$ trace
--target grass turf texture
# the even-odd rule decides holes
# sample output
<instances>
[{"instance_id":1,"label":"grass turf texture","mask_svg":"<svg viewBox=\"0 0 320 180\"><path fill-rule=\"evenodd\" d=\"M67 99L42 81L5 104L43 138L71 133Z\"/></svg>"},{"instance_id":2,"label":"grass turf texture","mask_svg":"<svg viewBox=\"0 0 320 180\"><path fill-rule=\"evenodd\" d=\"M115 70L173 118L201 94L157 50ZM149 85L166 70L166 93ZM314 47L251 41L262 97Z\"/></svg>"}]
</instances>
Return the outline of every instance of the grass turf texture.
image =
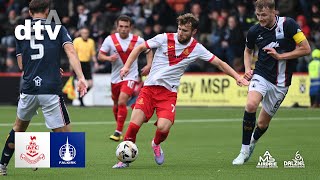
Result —
<instances>
[{"instance_id":1,"label":"grass turf texture","mask_svg":"<svg viewBox=\"0 0 320 180\"><path fill-rule=\"evenodd\" d=\"M234 166L230 163L238 155L241 145L243 108L177 108L176 121L170 132L168 139L162 145L165 155L165 163L159 167L154 161L151 145L151 141L155 133L154 116L149 123L142 126L137 137L137 145L139 149L139 158L126 169L110 169L116 163L115 148L119 144L108 139L114 131L115 125L111 107L78 108L69 106L68 110L73 123L72 131L86 132L86 168L82 169L72 168L64 169L60 168L40 169L34 172L30 169L14 169L14 156L11 161L8 168L8 176L2 179L78 179L140 179L233 179L320 179L320 140L318 131L320 126L320 109L300 109L280 108L266 133L260 140L250 160L244 166ZM7 134L10 130L16 114L16 106L0 106L0 144L1 152ZM267 149L275 159L279 168L275 169L256 169L259 157L263 155ZM305 162L306 168L302 169L284 169L283 161L293 160L296 151L299 151ZM48 132L44 124L42 112L32 120L28 132ZM126 130L130 115L130 110L125 127Z\"/></svg>"}]
</instances>

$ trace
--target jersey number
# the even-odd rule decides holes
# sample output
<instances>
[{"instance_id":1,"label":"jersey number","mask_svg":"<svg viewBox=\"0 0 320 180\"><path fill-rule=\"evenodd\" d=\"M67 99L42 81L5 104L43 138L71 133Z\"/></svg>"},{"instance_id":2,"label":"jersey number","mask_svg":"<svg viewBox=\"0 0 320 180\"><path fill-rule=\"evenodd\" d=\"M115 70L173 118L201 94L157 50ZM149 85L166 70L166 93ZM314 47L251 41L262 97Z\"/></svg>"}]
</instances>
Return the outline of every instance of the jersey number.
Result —
<instances>
[{"instance_id":1,"label":"jersey number","mask_svg":"<svg viewBox=\"0 0 320 180\"><path fill-rule=\"evenodd\" d=\"M34 49L40 51L38 52L40 53L31 55L31 60L33 60L42 59L44 55L44 46L41 44L35 44L35 38L31 38L30 41L30 45L31 49Z\"/></svg>"},{"instance_id":2,"label":"jersey number","mask_svg":"<svg viewBox=\"0 0 320 180\"><path fill-rule=\"evenodd\" d=\"M134 85L134 81L128 81L127 86L132 89Z\"/></svg>"}]
</instances>

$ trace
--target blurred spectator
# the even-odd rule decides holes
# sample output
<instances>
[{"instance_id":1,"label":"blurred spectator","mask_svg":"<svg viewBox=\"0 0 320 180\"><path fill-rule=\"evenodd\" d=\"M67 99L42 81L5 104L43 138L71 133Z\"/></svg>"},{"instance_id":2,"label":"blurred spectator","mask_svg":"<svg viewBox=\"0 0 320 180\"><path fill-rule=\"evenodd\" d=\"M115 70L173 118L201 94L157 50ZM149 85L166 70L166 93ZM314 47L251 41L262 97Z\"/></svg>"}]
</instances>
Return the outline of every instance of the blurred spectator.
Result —
<instances>
[{"instance_id":1,"label":"blurred spectator","mask_svg":"<svg viewBox=\"0 0 320 180\"><path fill-rule=\"evenodd\" d=\"M210 10L221 11L221 9L230 9L231 6L230 5L228 1L226 0L210 0L208 3L208 7Z\"/></svg>"},{"instance_id":2,"label":"blurred spectator","mask_svg":"<svg viewBox=\"0 0 320 180\"><path fill-rule=\"evenodd\" d=\"M310 37L310 32L311 34L310 29L310 28L307 23L307 21L304 15L299 15L296 20L302 31L307 38L308 40Z\"/></svg>"},{"instance_id":3,"label":"blurred spectator","mask_svg":"<svg viewBox=\"0 0 320 180\"><path fill-rule=\"evenodd\" d=\"M78 30L82 28L83 27L88 27L90 26L91 16L88 9L86 8L84 4L78 4L77 7L77 13L71 17L71 24L72 26L77 28ZM75 35L76 36L80 35L79 34L79 33Z\"/></svg>"},{"instance_id":4,"label":"blurred spectator","mask_svg":"<svg viewBox=\"0 0 320 180\"><path fill-rule=\"evenodd\" d=\"M310 97L311 107L320 107L320 51L319 49L315 49L312 53L312 59L308 66L308 70L310 79L310 89L309 93Z\"/></svg>"},{"instance_id":5,"label":"blurred spectator","mask_svg":"<svg viewBox=\"0 0 320 180\"><path fill-rule=\"evenodd\" d=\"M279 15L282 16L286 16L294 18L297 16L297 12L296 10L298 3L298 1L294 0L280 0L276 1L277 3L277 8L279 12Z\"/></svg>"},{"instance_id":6,"label":"blurred spectator","mask_svg":"<svg viewBox=\"0 0 320 180\"><path fill-rule=\"evenodd\" d=\"M244 66L243 65L243 58L242 60L245 43L245 38L242 31L241 30L240 26L238 25L237 18L234 16L230 16L228 19L228 24L222 45L226 52L226 58L228 62L227 63L233 67L237 71L243 71Z\"/></svg>"},{"instance_id":7,"label":"blurred spectator","mask_svg":"<svg viewBox=\"0 0 320 180\"><path fill-rule=\"evenodd\" d=\"M146 25L143 32L143 36L145 40L147 40L152 38L156 35L158 35L153 31L153 27L150 25Z\"/></svg>"},{"instance_id":8,"label":"blurred spectator","mask_svg":"<svg viewBox=\"0 0 320 180\"><path fill-rule=\"evenodd\" d=\"M20 70L17 64L16 62L15 64L15 59L14 59L10 57L9 56L6 60L6 68L5 72L19 72Z\"/></svg>"},{"instance_id":9,"label":"blurred spectator","mask_svg":"<svg viewBox=\"0 0 320 180\"><path fill-rule=\"evenodd\" d=\"M209 33L211 32L210 27L211 25L209 19L208 14L203 13L202 9L199 3L195 3L191 5L191 10L190 10L193 15L199 19L199 23L198 30L199 33Z\"/></svg>"},{"instance_id":10,"label":"blurred spectator","mask_svg":"<svg viewBox=\"0 0 320 180\"><path fill-rule=\"evenodd\" d=\"M154 0L153 8L152 10L152 14L147 20L147 24L154 26L156 24L158 24L163 27L167 29L164 30L167 31L171 32L176 29L176 14L174 10L166 3L165 4L165 0Z\"/></svg>"},{"instance_id":11,"label":"blurred spectator","mask_svg":"<svg viewBox=\"0 0 320 180\"><path fill-rule=\"evenodd\" d=\"M217 27L217 22L218 18L220 15L218 11L214 10L212 10L209 14L209 18L211 21L211 28L210 26L211 31L215 30Z\"/></svg>"},{"instance_id":12,"label":"blurred spectator","mask_svg":"<svg viewBox=\"0 0 320 180\"><path fill-rule=\"evenodd\" d=\"M247 10L247 7L245 3L241 2L239 2L237 6L237 11L236 16L237 14L238 21L243 32L246 34L246 33L253 24L255 24L256 21L252 14Z\"/></svg>"},{"instance_id":13,"label":"blurred spectator","mask_svg":"<svg viewBox=\"0 0 320 180\"><path fill-rule=\"evenodd\" d=\"M117 18L121 13L122 7L124 6L124 2L119 0L102 0L100 6L102 7L101 12L102 10L102 15L97 19L101 20L101 24L105 25L104 26L102 35L100 36L104 39L107 35L112 34L112 30L115 28L114 23ZM101 43L103 42L99 42L99 45L103 44Z\"/></svg>"},{"instance_id":14,"label":"blurred spectator","mask_svg":"<svg viewBox=\"0 0 320 180\"><path fill-rule=\"evenodd\" d=\"M319 5L317 3L313 3L311 7L311 28L313 40L315 43L317 48L320 48L320 16Z\"/></svg>"},{"instance_id":15,"label":"blurred spectator","mask_svg":"<svg viewBox=\"0 0 320 180\"><path fill-rule=\"evenodd\" d=\"M166 0L166 1L173 10L176 10L174 11L178 14L181 14L185 12L185 10L186 4L191 0Z\"/></svg>"},{"instance_id":16,"label":"blurred spectator","mask_svg":"<svg viewBox=\"0 0 320 180\"><path fill-rule=\"evenodd\" d=\"M226 33L226 29L225 24L226 26L226 20L221 16L219 16L218 19L217 24L217 28L210 34L208 39L209 45L208 49L214 54L220 58L220 59L225 60L224 52L223 51L222 42Z\"/></svg>"},{"instance_id":17,"label":"blurred spectator","mask_svg":"<svg viewBox=\"0 0 320 180\"><path fill-rule=\"evenodd\" d=\"M125 5L122 9L121 14L123 14L127 15L132 18L135 23L136 27L139 29L144 29L142 28L146 23L146 19L144 17L144 12L142 6L142 4L137 1L133 0L125 0Z\"/></svg>"},{"instance_id":18,"label":"blurred spectator","mask_svg":"<svg viewBox=\"0 0 320 180\"><path fill-rule=\"evenodd\" d=\"M24 7L21 11L20 22L17 24L24 24L24 21L27 19L31 19L29 12L29 8L28 7Z\"/></svg>"}]
</instances>

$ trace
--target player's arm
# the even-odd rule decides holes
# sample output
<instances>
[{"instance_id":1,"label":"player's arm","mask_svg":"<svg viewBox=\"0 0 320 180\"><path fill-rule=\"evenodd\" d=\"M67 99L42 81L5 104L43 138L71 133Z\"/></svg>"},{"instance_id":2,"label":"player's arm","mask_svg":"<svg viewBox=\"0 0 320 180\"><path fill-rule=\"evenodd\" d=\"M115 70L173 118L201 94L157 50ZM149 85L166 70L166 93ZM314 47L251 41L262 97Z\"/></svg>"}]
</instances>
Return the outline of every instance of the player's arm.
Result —
<instances>
[{"instance_id":1,"label":"player's arm","mask_svg":"<svg viewBox=\"0 0 320 180\"><path fill-rule=\"evenodd\" d=\"M68 57L69 61L70 64L77 76L78 82L78 91L80 92L80 96L83 96L87 91L87 84L84 76L82 70L81 66L80 61L74 48L72 44L70 43L66 43L63 47Z\"/></svg>"},{"instance_id":2,"label":"player's arm","mask_svg":"<svg viewBox=\"0 0 320 180\"><path fill-rule=\"evenodd\" d=\"M141 71L141 75L145 76L149 74L151 68L153 57L153 53L151 49L147 49L146 52L147 65L142 68Z\"/></svg>"},{"instance_id":3,"label":"player's arm","mask_svg":"<svg viewBox=\"0 0 320 180\"><path fill-rule=\"evenodd\" d=\"M311 49L307 39L305 39L299 43L293 51L280 54L279 55L279 60L286 60L298 58L302 56L305 56L311 53Z\"/></svg>"},{"instance_id":4,"label":"player's arm","mask_svg":"<svg viewBox=\"0 0 320 180\"><path fill-rule=\"evenodd\" d=\"M245 78L241 76L233 69L226 63L221 60L221 59L216 56L215 56L213 60L210 63L214 65L220 69L222 71L228 75L234 78L237 82L237 83L239 86L246 85L246 86L250 84L248 82Z\"/></svg>"},{"instance_id":5,"label":"player's arm","mask_svg":"<svg viewBox=\"0 0 320 180\"><path fill-rule=\"evenodd\" d=\"M98 55L98 59L101 61L108 61L113 62L117 60L118 59L118 55L116 54L114 54L109 56L105 53L104 53L101 51L99 51Z\"/></svg>"},{"instance_id":6,"label":"player's arm","mask_svg":"<svg viewBox=\"0 0 320 180\"><path fill-rule=\"evenodd\" d=\"M253 54L254 50L252 49L247 48L249 47L245 47L244 53L244 57L245 73L244 78L248 80L248 81L251 80L251 79L253 75L253 70L251 70L252 61L253 57Z\"/></svg>"},{"instance_id":7,"label":"player's arm","mask_svg":"<svg viewBox=\"0 0 320 180\"><path fill-rule=\"evenodd\" d=\"M22 57L23 56L19 55L17 57L17 62L20 70L23 70Z\"/></svg>"},{"instance_id":8,"label":"player's arm","mask_svg":"<svg viewBox=\"0 0 320 180\"><path fill-rule=\"evenodd\" d=\"M281 53L282 54L277 53L275 49L273 48L265 48L264 50L270 55L274 58L278 60L289 60L299 58L299 57L307 55L311 53L311 49L307 39L301 30L301 29L297 23L292 19L291 18L287 18L284 25L284 29L287 33L287 38L291 38L295 41L296 45L296 47L293 51L289 52Z\"/></svg>"},{"instance_id":9,"label":"player's arm","mask_svg":"<svg viewBox=\"0 0 320 180\"><path fill-rule=\"evenodd\" d=\"M276 52L277 51L273 48L264 48L265 51L274 58L278 60L289 60L299 58L299 57L307 55L311 53L311 49L309 44L307 40L308 39L305 39L299 43L293 51L280 54Z\"/></svg>"},{"instance_id":10,"label":"player's arm","mask_svg":"<svg viewBox=\"0 0 320 180\"><path fill-rule=\"evenodd\" d=\"M148 49L145 44L146 43L143 43L133 49L128 58L124 66L120 71L120 76L122 80L128 73L131 66L135 60L136 60L140 53Z\"/></svg>"}]
</instances>

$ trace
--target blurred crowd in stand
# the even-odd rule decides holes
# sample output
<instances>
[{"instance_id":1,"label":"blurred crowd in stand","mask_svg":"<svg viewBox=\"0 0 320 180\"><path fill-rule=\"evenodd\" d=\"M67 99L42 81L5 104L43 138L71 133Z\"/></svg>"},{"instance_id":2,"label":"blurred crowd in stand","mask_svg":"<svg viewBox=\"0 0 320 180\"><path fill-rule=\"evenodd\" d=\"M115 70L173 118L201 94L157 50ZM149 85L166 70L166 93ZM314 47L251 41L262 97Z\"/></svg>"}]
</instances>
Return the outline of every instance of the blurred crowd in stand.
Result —
<instances>
[{"instance_id":1,"label":"blurred crowd in stand","mask_svg":"<svg viewBox=\"0 0 320 180\"><path fill-rule=\"evenodd\" d=\"M239 72L244 71L243 62L243 54L246 33L251 26L257 23L254 11L254 0L52 0L52 9L57 11L62 23L68 30L73 39L80 36L79 30L83 27L89 28L90 32L90 37L95 41L96 49L99 49L105 37L114 32L114 21L121 14L126 14L133 18L134 22L133 33L139 35L147 40L160 33L167 32L176 32L176 17L183 13L190 12L200 19L200 23L198 32L195 38L213 53L225 61ZM16 25L20 24L24 24L24 20L29 18L28 0L0 0L0 72L19 72L15 56L15 43L14 30ZM276 6L278 15L294 18L299 24L302 30L308 39L312 49L320 48L320 0L276 0ZM196 61L189 66L185 71L192 72L216 72L219 71L208 63L200 61ZM308 72L308 64L312 56L307 56L297 59L296 72ZM94 72L99 73L107 73L111 71L111 64L108 62L99 62L99 66L94 68ZM62 54L61 66L65 71L69 71L69 65L65 55ZM139 61L139 67L143 67L146 62L144 57L140 57L143 59Z\"/></svg>"}]
</instances>

